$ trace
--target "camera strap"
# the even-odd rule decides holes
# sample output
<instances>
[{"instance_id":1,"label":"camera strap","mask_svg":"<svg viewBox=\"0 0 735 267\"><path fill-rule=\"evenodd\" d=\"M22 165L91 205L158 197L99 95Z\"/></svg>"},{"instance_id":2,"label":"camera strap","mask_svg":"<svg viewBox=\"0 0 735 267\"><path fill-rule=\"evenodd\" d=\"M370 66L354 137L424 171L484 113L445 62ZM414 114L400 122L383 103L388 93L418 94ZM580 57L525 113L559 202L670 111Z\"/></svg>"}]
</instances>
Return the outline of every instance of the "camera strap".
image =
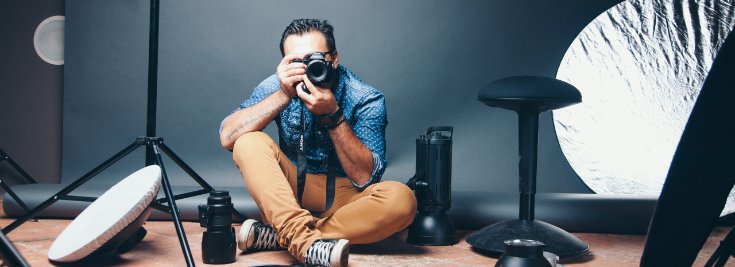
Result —
<instances>
[{"instance_id":1,"label":"camera strap","mask_svg":"<svg viewBox=\"0 0 735 267\"><path fill-rule=\"evenodd\" d=\"M306 154L304 146L304 138L306 130L306 125L304 107L302 102L301 111L301 127L297 163L297 190L298 202L302 203L303 192L306 181L306 173L307 163ZM321 211L316 211L308 210L312 213L323 213L327 211L332 207L335 193L336 175L335 165L336 163L336 155L333 148L330 148L328 155L327 166L325 198L326 200L325 208Z\"/></svg>"}]
</instances>

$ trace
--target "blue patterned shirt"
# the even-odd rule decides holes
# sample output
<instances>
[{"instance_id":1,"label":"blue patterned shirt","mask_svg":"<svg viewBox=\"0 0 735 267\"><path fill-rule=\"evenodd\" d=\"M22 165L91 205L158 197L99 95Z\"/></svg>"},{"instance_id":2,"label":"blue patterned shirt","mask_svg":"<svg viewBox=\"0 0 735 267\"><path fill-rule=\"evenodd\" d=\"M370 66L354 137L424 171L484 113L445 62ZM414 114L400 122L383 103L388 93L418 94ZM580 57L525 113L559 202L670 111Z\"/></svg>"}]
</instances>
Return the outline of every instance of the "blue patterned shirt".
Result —
<instances>
[{"instance_id":1,"label":"blue patterned shirt","mask_svg":"<svg viewBox=\"0 0 735 267\"><path fill-rule=\"evenodd\" d=\"M338 105L342 110L345 117L345 122L349 124L356 136L372 153L374 164L371 176L368 182L362 185L356 183L351 179L352 184L359 189L363 189L369 185L380 180L386 166L385 153L385 129L387 125L387 117L384 99L384 95L377 89L363 82L350 70L340 64L337 69L339 82L333 91ZM304 138L304 148L306 152L307 164L306 173L326 173L328 154L333 145L327 130L315 124L315 117L296 96L281 113L275 119L279 132L279 147L296 166L301 128L301 109L303 108L306 124L306 130ZM279 90L280 83L275 73L263 81L256 87L250 98L242 103L235 111L252 106ZM345 171L337 160L336 175L340 177L346 177Z\"/></svg>"}]
</instances>

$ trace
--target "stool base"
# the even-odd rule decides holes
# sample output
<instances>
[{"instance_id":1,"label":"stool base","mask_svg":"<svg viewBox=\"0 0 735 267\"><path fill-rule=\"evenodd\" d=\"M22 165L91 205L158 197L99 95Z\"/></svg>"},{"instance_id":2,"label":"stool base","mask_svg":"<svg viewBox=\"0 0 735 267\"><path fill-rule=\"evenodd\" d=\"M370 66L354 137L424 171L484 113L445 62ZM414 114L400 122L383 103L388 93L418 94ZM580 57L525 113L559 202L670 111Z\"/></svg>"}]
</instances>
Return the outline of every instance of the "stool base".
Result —
<instances>
[{"instance_id":1,"label":"stool base","mask_svg":"<svg viewBox=\"0 0 735 267\"><path fill-rule=\"evenodd\" d=\"M466 241L474 247L478 249L500 254L504 253L504 241L512 239L529 239L541 241L546 245L544 250L558 255L562 260L574 258L587 253L589 249L588 244L562 229L548 223L537 220L509 220L496 223L474 232L467 237Z\"/></svg>"}]
</instances>

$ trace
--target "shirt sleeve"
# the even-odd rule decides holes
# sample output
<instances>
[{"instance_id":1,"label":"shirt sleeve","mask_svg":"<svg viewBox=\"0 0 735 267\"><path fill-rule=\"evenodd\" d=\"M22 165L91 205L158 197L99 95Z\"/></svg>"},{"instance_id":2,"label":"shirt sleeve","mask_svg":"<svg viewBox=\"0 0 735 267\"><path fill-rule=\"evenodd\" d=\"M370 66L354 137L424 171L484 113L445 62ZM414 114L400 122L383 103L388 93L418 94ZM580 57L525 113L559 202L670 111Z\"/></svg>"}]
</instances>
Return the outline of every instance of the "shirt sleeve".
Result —
<instances>
[{"instance_id":1,"label":"shirt sleeve","mask_svg":"<svg viewBox=\"0 0 735 267\"><path fill-rule=\"evenodd\" d=\"M227 116L222 120L220 124L219 131L221 133L225 120L232 114L240 110L251 106L261 101L275 92L280 89L280 83L275 73L273 75L269 77L260 83L254 90L250 98L246 100L242 103L236 108Z\"/></svg>"},{"instance_id":2,"label":"shirt sleeve","mask_svg":"<svg viewBox=\"0 0 735 267\"><path fill-rule=\"evenodd\" d=\"M372 153L374 163L370 179L362 185L358 184L350 179L352 183L357 189L361 190L374 183L380 181L386 166L385 151L386 151L385 140L385 129L387 125L387 115L385 105L384 96L380 93L376 92L367 96L355 107L354 116L355 122L353 126L353 132Z\"/></svg>"}]
</instances>

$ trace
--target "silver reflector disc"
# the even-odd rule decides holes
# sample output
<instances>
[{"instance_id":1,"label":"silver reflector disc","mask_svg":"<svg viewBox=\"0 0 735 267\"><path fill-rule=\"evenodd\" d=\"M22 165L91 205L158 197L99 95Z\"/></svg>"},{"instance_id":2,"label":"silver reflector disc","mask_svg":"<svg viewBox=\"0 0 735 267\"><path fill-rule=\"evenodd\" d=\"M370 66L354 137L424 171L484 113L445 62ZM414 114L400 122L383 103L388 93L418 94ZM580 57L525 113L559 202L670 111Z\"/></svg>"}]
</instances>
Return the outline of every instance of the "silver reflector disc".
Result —
<instances>
[{"instance_id":1,"label":"silver reflector disc","mask_svg":"<svg viewBox=\"0 0 735 267\"><path fill-rule=\"evenodd\" d=\"M578 35L564 56L556 77L576 86L583 95L583 102L554 112L554 124L563 153L582 180L597 193L612 194L638 194L659 195L681 135L701 88L720 47L732 30L735 22L734 0L699 1L650 0L634 0L620 3L599 16ZM732 191L723 215L735 211Z\"/></svg>"}]
</instances>

